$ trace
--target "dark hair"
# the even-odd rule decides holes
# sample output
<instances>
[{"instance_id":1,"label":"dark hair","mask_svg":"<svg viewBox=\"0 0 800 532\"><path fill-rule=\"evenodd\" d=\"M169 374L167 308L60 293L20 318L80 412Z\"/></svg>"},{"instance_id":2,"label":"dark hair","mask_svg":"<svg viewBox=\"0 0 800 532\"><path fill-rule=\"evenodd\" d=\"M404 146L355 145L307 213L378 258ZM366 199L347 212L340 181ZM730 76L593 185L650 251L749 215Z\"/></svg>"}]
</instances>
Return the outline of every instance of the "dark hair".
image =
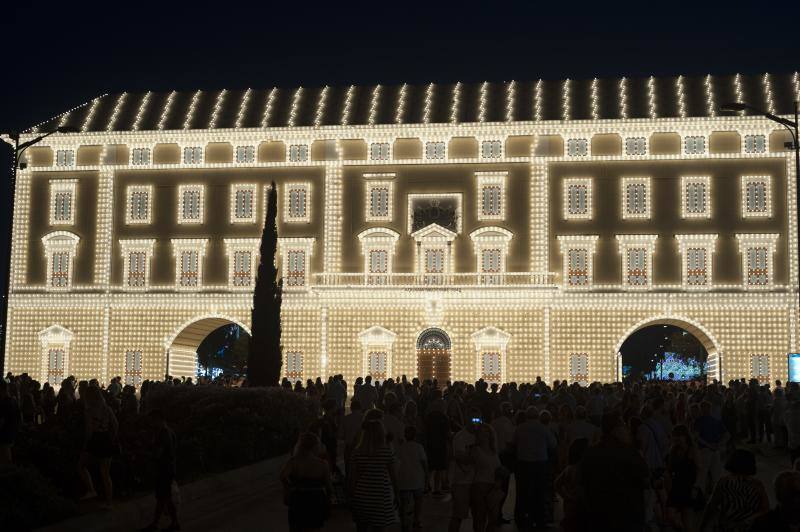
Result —
<instances>
[{"instance_id":1,"label":"dark hair","mask_svg":"<svg viewBox=\"0 0 800 532\"><path fill-rule=\"evenodd\" d=\"M756 459L754 453L745 449L735 449L725 464L725 469L732 474L746 476L754 476L757 472Z\"/></svg>"},{"instance_id":2,"label":"dark hair","mask_svg":"<svg viewBox=\"0 0 800 532\"><path fill-rule=\"evenodd\" d=\"M568 451L568 459L569 465L575 465L579 463L589 446L589 440L586 438L580 438L573 441L570 445Z\"/></svg>"}]
</instances>

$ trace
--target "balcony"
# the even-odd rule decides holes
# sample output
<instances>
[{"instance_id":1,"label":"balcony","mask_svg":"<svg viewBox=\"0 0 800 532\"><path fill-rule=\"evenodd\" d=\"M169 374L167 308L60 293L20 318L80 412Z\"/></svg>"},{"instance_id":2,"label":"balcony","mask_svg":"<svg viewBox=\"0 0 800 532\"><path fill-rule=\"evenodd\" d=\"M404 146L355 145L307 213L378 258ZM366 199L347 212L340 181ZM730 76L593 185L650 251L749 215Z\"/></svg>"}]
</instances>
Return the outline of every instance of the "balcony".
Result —
<instances>
[{"instance_id":1,"label":"balcony","mask_svg":"<svg viewBox=\"0 0 800 532\"><path fill-rule=\"evenodd\" d=\"M377 274L355 273L324 273L314 275L318 287L327 287L360 286L389 287L440 287L485 286L489 287L500 286L529 286L552 287L554 274L549 272L542 273L537 272L474 273L443 273L439 274L397 273Z\"/></svg>"}]
</instances>

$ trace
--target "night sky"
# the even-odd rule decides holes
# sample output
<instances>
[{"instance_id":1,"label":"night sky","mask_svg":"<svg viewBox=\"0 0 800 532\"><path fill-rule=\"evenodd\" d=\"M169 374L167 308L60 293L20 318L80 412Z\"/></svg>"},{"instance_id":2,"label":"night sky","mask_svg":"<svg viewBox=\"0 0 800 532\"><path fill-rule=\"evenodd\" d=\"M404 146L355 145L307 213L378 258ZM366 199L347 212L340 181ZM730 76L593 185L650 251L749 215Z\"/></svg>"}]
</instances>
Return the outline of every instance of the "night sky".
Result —
<instances>
[{"instance_id":1,"label":"night sky","mask_svg":"<svg viewBox=\"0 0 800 532\"><path fill-rule=\"evenodd\" d=\"M741 12L731 11L732 1L718 7L692 2L664 3L660 12L647 2L612 3L615 7L585 7L575 2L397 2L326 2L316 8L312 2L263 3L257 7L237 6L233 2L193 3L184 6L141 1L103 4L17 2L4 4L0 24L5 61L0 88L0 131L26 128L106 92L255 88L385 83L465 82L631 76L790 72L800 68L797 39L791 30L779 31L771 26L798 19L800 2L747 4ZM10 169L10 152L4 143L0 169ZM0 222L0 239L8 235L6 216ZM2 180L2 197L8 201L8 178ZM5 275L6 259L0 256L0 274Z\"/></svg>"}]
</instances>

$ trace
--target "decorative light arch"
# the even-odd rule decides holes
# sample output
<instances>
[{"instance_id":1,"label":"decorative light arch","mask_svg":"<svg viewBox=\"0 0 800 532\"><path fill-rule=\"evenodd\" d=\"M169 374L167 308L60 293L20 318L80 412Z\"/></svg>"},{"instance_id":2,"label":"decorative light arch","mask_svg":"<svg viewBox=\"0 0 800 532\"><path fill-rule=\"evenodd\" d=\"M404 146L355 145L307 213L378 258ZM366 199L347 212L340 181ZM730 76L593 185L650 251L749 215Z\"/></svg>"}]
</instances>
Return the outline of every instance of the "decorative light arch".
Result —
<instances>
[{"instance_id":1,"label":"decorative light arch","mask_svg":"<svg viewBox=\"0 0 800 532\"><path fill-rule=\"evenodd\" d=\"M684 316L673 315L650 316L638 322L626 331L617 342L614 349L617 361L617 378L621 380L622 367L620 350L623 343L632 335L643 328L654 325L672 325L682 328L698 339L705 349L708 355L707 364L709 377L723 382L722 359L722 351L720 344L711 332L703 325L697 321Z\"/></svg>"},{"instance_id":2,"label":"decorative light arch","mask_svg":"<svg viewBox=\"0 0 800 532\"><path fill-rule=\"evenodd\" d=\"M198 316L183 323L170 335L165 338L164 346L166 353L166 369L168 374L174 377L187 376L195 377L197 365L197 350L201 342L212 332L220 327L231 324L236 324L248 333L248 335L252 335L251 328L231 316L217 313Z\"/></svg>"}]
</instances>

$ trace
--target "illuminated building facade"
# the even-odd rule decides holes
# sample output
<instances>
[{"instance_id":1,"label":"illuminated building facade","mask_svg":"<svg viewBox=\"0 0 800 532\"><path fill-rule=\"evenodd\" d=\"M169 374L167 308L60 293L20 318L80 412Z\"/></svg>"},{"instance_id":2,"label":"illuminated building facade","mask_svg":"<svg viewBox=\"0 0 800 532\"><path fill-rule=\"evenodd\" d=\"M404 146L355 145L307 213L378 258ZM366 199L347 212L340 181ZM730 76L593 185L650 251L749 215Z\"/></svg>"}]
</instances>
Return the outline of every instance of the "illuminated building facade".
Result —
<instances>
[{"instance_id":1,"label":"illuminated building facade","mask_svg":"<svg viewBox=\"0 0 800 532\"><path fill-rule=\"evenodd\" d=\"M278 186L279 269L284 281L283 374L294 378L414 375L444 379L612 381L619 376L619 347L634 331L652 324L675 324L695 334L709 352L709 372L714 378L786 378L787 354L797 351L797 226L793 153L783 144L790 138L772 122L754 115L717 116L719 103L739 100L783 116L800 93L798 73L788 75L726 76L402 86L345 87L105 95L29 130L28 135L70 125L81 132L54 136L28 151L16 185L7 368L55 383L65 376L139 379L195 374L197 345L215 328L235 321L247 330L267 188L273 180Z\"/></svg>"}]
</instances>

